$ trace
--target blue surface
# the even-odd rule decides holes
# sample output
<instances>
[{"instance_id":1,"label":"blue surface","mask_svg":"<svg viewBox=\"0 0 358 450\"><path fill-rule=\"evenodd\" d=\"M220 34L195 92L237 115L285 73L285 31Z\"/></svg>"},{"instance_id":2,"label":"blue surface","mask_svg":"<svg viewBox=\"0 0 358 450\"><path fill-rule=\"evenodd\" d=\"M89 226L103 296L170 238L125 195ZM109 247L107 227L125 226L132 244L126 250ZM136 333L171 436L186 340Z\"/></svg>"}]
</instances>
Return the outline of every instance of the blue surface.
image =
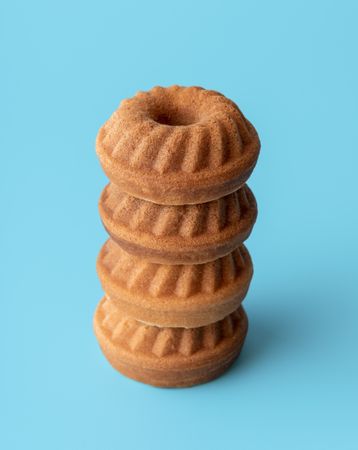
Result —
<instances>
[{"instance_id":1,"label":"blue surface","mask_svg":"<svg viewBox=\"0 0 358 450\"><path fill-rule=\"evenodd\" d=\"M357 128L358 122L357 1L307 1L175 2L68 2L2 2L0 16L1 50L1 138L1 344L1 394L0 447L4 449L65 450L78 449L211 449L238 448L246 450L354 450L358 448L357 428L358 379L357 198ZM97 213L97 200L106 180L94 153L94 141L98 129L122 99L157 84L168 85L176 83L218 89L238 103L259 131L263 146L259 163L249 183L257 197L261 213L248 245L255 263L255 278L245 303L250 319L250 331L242 357L229 373L213 383L185 390L161 390L130 381L112 370L100 352L92 331L92 313L102 294L95 270L95 258L106 236Z\"/></svg>"}]
</instances>

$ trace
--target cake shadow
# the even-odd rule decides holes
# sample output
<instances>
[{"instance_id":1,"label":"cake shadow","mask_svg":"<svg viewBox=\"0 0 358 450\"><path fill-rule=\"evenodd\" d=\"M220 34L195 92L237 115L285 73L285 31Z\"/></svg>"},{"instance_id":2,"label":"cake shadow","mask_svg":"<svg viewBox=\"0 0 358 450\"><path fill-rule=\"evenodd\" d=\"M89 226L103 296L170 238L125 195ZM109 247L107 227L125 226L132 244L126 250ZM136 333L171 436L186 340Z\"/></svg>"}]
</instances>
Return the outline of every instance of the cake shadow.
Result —
<instances>
[{"instance_id":1,"label":"cake shadow","mask_svg":"<svg viewBox=\"0 0 358 450\"><path fill-rule=\"evenodd\" d=\"M284 358L288 351L291 354L314 339L315 324L309 308L302 308L302 297L298 298L297 293L294 296L286 295L286 302L277 300L268 302L267 298L257 302L257 308L245 308L249 321L249 327L248 334L241 353L239 357L224 377L236 377L244 371L253 369L269 359ZM260 308L260 304L270 305L270 307ZM310 303L306 300L306 305Z\"/></svg>"}]
</instances>

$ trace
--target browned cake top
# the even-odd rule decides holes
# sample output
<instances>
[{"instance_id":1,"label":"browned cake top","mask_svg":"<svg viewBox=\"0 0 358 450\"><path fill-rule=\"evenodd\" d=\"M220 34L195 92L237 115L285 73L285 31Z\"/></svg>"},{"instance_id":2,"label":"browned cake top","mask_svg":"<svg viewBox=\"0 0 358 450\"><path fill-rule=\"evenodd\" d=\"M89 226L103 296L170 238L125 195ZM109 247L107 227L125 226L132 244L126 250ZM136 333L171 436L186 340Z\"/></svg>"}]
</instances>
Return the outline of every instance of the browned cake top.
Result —
<instances>
[{"instance_id":1,"label":"browned cake top","mask_svg":"<svg viewBox=\"0 0 358 450\"><path fill-rule=\"evenodd\" d=\"M132 98L123 101L118 108L100 130L97 139L97 151L107 175L124 190L133 195L160 203L173 204L198 203L218 197L234 191L249 176L258 156L260 145L256 131L233 102L218 92L195 87L185 87L173 86L168 88L156 87L147 92L139 92ZM220 192L211 194L206 190L210 185L220 183Z\"/></svg>"}]
</instances>

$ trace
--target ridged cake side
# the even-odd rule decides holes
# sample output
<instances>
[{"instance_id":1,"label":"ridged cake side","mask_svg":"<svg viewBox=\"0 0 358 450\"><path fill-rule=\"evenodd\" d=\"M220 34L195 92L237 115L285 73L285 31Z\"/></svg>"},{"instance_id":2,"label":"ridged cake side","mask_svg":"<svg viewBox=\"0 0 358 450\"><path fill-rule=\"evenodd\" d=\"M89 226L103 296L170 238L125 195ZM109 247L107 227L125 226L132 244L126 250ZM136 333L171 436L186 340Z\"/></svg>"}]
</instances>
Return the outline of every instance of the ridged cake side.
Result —
<instances>
[{"instance_id":1,"label":"ridged cake side","mask_svg":"<svg viewBox=\"0 0 358 450\"><path fill-rule=\"evenodd\" d=\"M217 198L234 191L244 183L253 169L259 153L260 143L256 131L234 103L219 93L197 87L186 87L173 86L168 88L157 87L147 92L140 92L132 98L124 101L100 130L97 139L97 151L104 170L112 181L133 196L164 204L200 203Z\"/></svg>"},{"instance_id":2,"label":"ridged cake side","mask_svg":"<svg viewBox=\"0 0 358 450\"><path fill-rule=\"evenodd\" d=\"M247 332L248 325L247 316L241 307L220 322L204 327L194 329L162 328L146 325L122 315L115 302L104 297L97 308L94 319L94 327L97 338L104 354L111 364L118 370L128 376L140 381L158 386L174 387L187 386L208 381L218 376L231 365L240 352Z\"/></svg>"},{"instance_id":3,"label":"ridged cake side","mask_svg":"<svg viewBox=\"0 0 358 450\"><path fill-rule=\"evenodd\" d=\"M165 206L138 199L123 192L111 182L103 191L99 204L100 215L105 227L113 239L127 251L159 263L178 264L203 263L228 254L241 244L250 234L257 216L257 208L255 199L251 191L246 185L234 193L214 201L196 205Z\"/></svg>"},{"instance_id":4,"label":"ridged cake side","mask_svg":"<svg viewBox=\"0 0 358 450\"><path fill-rule=\"evenodd\" d=\"M108 296L116 301L124 314L145 322L161 326L184 327L195 327L205 325L221 319L236 309L246 295L253 273L251 258L245 247L241 246L229 255L204 264L186 265L172 265L156 264L127 253L112 240L108 240L101 250L97 262L97 271L104 290Z\"/></svg>"}]
</instances>

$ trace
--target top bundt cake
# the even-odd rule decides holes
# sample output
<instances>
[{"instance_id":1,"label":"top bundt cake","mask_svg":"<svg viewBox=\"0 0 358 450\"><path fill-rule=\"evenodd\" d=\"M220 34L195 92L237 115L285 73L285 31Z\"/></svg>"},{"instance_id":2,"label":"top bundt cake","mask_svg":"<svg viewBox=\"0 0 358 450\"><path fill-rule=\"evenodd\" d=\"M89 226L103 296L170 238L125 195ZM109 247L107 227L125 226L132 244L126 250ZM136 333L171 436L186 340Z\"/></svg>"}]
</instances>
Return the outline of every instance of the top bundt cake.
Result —
<instances>
[{"instance_id":1,"label":"top bundt cake","mask_svg":"<svg viewBox=\"0 0 358 450\"><path fill-rule=\"evenodd\" d=\"M125 192L139 198L161 204L179 205L201 203L213 200L235 191L248 179L256 163L260 147L259 139L254 128L243 115L234 103L218 92L195 87L185 87L173 86L168 88L156 87L147 92L139 92L133 98L122 101L119 107L100 130L97 139L97 152L104 170L112 182Z\"/></svg>"}]
</instances>

